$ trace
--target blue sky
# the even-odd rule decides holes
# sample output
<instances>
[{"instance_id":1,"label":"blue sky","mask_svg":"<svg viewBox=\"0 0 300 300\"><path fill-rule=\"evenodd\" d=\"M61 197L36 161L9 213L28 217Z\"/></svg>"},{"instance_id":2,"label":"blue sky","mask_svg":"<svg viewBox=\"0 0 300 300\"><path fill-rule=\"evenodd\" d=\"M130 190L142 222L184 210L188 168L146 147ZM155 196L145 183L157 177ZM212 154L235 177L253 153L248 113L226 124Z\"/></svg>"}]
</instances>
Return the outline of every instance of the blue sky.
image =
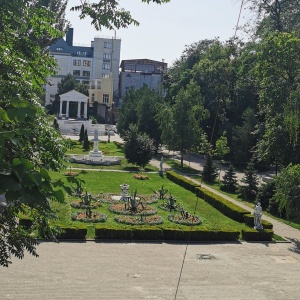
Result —
<instances>
[{"instance_id":1,"label":"blue sky","mask_svg":"<svg viewBox=\"0 0 300 300\"><path fill-rule=\"evenodd\" d=\"M239 14L241 1L237 0L173 0L169 3L161 5L141 3L141 0L120 0L120 6L131 12L132 16L140 22L140 26L137 27L133 25L126 29L117 30L116 35L121 38L121 60L125 59L146 58L161 61L163 58L170 66L175 59L179 58L185 46L203 39L210 39L218 37L223 41L228 39L234 35L235 29ZM114 32L105 29L101 32L97 32L90 23L89 19L80 20L78 17L78 12L70 12L68 8L80 4L80 0L69 0L66 16L70 20L71 24L74 29L74 43L90 45L90 41L96 36L114 36ZM241 26L249 17L249 11L242 10L240 22Z\"/></svg>"}]
</instances>

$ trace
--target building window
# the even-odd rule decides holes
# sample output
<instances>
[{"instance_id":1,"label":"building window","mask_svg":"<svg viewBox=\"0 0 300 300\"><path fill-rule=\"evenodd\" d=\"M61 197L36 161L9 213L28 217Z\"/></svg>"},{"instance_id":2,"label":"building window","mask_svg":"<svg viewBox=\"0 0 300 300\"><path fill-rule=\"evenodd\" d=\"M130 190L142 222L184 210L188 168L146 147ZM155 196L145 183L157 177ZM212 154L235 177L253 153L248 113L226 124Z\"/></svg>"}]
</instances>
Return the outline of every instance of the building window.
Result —
<instances>
[{"instance_id":1,"label":"building window","mask_svg":"<svg viewBox=\"0 0 300 300\"><path fill-rule=\"evenodd\" d=\"M109 78L111 76L109 74L103 73L102 74L102 78Z\"/></svg>"},{"instance_id":2,"label":"building window","mask_svg":"<svg viewBox=\"0 0 300 300\"><path fill-rule=\"evenodd\" d=\"M73 65L77 66L81 66L81 60L73 60Z\"/></svg>"},{"instance_id":3,"label":"building window","mask_svg":"<svg viewBox=\"0 0 300 300\"><path fill-rule=\"evenodd\" d=\"M111 57L110 53L103 53L103 59L106 60L110 60L111 58Z\"/></svg>"},{"instance_id":4,"label":"building window","mask_svg":"<svg viewBox=\"0 0 300 300\"><path fill-rule=\"evenodd\" d=\"M109 42L104 42L104 48L111 49L111 43Z\"/></svg>"},{"instance_id":5,"label":"building window","mask_svg":"<svg viewBox=\"0 0 300 300\"><path fill-rule=\"evenodd\" d=\"M86 77L90 77L90 71L83 71L83 76Z\"/></svg>"},{"instance_id":6,"label":"building window","mask_svg":"<svg viewBox=\"0 0 300 300\"><path fill-rule=\"evenodd\" d=\"M82 81L83 84L87 86L89 86L89 81Z\"/></svg>"},{"instance_id":7,"label":"building window","mask_svg":"<svg viewBox=\"0 0 300 300\"><path fill-rule=\"evenodd\" d=\"M87 60L83 60L83 66L85 66L90 67L91 65L91 61Z\"/></svg>"},{"instance_id":8,"label":"building window","mask_svg":"<svg viewBox=\"0 0 300 300\"><path fill-rule=\"evenodd\" d=\"M79 56L86 56L87 54L87 52L85 51L81 51L79 50L75 53Z\"/></svg>"},{"instance_id":9,"label":"building window","mask_svg":"<svg viewBox=\"0 0 300 300\"><path fill-rule=\"evenodd\" d=\"M94 102L95 98L95 96L93 92L91 95L91 102Z\"/></svg>"},{"instance_id":10,"label":"building window","mask_svg":"<svg viewBox=\"0 0 300 300\"><path fill-rule=\"evenodd\" d=\"M56 51L63 51L63 48L62 47L58 47L57 46Z\"/></svg>"},{"instance_id":11,"label":"building window","mask_svg":"<svg viewBox=\"0 0 300 300\"><path fill-rule=\"evenodd\" d=\"M101 89L101 81L99 79L97 82L97 89Z\"/></svg>"},{"instance_id":12,"label":"building window","mask_svg":"<svg viewBox=\"0 0 300 300\"><path fill-rule=\"evenodd\" d=\"M103 103L109 103L109 94L103 94Z\"/></svg>"},{"instance_id":13,"label":"building window","mask_svg":"<svg viewBox=\"0 0 300 300\"><path fill-rule=\"evenodd\" d=\"M80 76L80 70L73 70L73 76Z\"/></svg>"},{"instance_id":14,"label":"building window","mask_svg":"<svg viewBox=\"0 0 300 300\"><path fill-rule=\"evenodd\" d=\"M108 70L110 69L110 64L108 63L103 63L103 69Z\"/></svg>"}]
</instances>

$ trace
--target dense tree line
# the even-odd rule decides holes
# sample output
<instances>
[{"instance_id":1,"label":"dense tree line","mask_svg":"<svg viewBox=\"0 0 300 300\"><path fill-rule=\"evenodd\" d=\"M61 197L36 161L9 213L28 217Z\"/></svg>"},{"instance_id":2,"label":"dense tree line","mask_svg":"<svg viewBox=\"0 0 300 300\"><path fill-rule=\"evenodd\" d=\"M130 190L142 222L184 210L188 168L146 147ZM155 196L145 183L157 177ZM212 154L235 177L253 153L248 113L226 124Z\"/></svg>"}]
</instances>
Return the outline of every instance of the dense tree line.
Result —
<instances>
[{"instance_id":1,"label":"dense tree line","mask_svg":"<svg viewBox=\"0 0 300 300\"><path fill-rule=\"evenodd\" d=\"M298 0L248 0L247 4L254 14L254 22L249 22L250 38L246 41L233 38L225 42L215 39L196 42L186 47L182 54L169 69L164 78L163 83L166 96L156 103L155 110L151 110L153 123L152 129L161 135L157 137L157 144L162 143L170 149L180 151L182 159L185 152L202 152L210 158L218 153L214 150L224 138L225 131L228 149L223 157L235 165L247 165L247 172L252 175L254 166L250 164L276 164L283 168L300 163L300 117L300 39L299 35L300 13L300 5ZM131 90L126 96L121 112L120 132L131 123L139 124L141 113L137 108L144 97L145 89L138 91ZM242 194L248 199L254 200L258 192L254 184L248 191L245 187ZM290 212L290 208L282 204L277 208ZM212 172L207 172L211 178L216 176ZM255 181L249 176L245 180Z\"/></svg>"}]
</instances>

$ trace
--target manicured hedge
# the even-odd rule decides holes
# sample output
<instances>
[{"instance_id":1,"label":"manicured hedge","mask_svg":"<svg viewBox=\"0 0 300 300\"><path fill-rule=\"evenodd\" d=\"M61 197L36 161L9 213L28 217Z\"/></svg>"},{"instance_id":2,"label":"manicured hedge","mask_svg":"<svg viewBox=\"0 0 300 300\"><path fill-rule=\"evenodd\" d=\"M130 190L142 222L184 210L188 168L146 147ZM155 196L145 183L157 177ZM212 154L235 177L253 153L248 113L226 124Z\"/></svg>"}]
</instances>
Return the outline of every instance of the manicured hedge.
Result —
<instances>
[{"instance_id":1,"label":"manicured hedge","mask_svg":"<svg viewBox=\"0 0 300 300\"><path fill-rule=\"evenodd\" d=\"M274 234L273 230L268 229L264 230L258 230L250 228L249 229L247 228L248 229L243 229L241 233L241 238L246 241L272 241L273 234Z\"/></svg>"},{"instance_id":2,"label":"manicured hedge","mask_svg":"<svg viewBox=\"0 0 300 300\"><path fill-rule=\"evenodd\" d=\"M192 192L195 193L195 188L200 186L199 184L192 182L194 181L189 180L173 171L167 171L166 174L167 178L175 183Z\"/></svg>"},{"instance_id":3,"label":"manicured hedge","mask_svg":"<svg viewBox=\"0 0 300 300\"><path fill-rule=\"evenodd\" d=\"M163 230L163 235L165 240L171 240L186 241L190 240L191 241L237 241L240 235L240 231L238 230L221 230L207 231L203 229L192 231L185 231L166 229L167 230Z\"/></svg>"},{"instance_id":4,"label":"manicured hedge","mask_svg":"<svg viewBox=\"0 0 300 300\"><path fill-rule=\"evenodd\" d=\"M57 236L57 239L85 239L87 232L87 227L79 227L81 228L74 226L67 227L65 226L59 226L63 231L63 232Z\"/></svg>"},{"instance_id":5,"label":"manicured hedge","mask_svg":"<svg viewBox=\"0 0 300 300\"><path fill-rule=\"evenodd\" d=\"M251 214L245 214L244 217L246 225L247 225L253 228L254 226L254 216ZM264 229L273 229L273 224L265 220L262 220L262 224Z\"/></svg>"},{"instance_id":6,"label":"manicured hedge","mask_svg":"<svg viewBox=\"0 0 300 300\"><path fill-rule=\"evenodd\" d=\"M190 241L234 241L238 240L241 231L235 230L221 230L217 231L195 230L191 231L187 230L186 231L173 229L159 229L161 228L150 229L148 228L144 230L140 228L124 229L111 229L96 227L95 232L96 239L105 239L128 240L147 240L160 241L164 240L187 241L190 239Z\"/></svg>"},{"instance_id":7,"label":"manicured hedge","mask_svg":"<svg viewBox=\"0 0 300 300\"><path fill-rule=\"evenodd\" d=\"M220 196L202 187L197 187L196 189L196 193L197 197L199 197L203 199L215 208L221 212L225 215L237 221L242 223L246 220L244 220L244 215L246 214L250 214L250 212L242 208L228 200L227 200Z\"/></svg>"},{"instance_id":8,"label":"manicured hedge","mask_svg":"<svg viewBox=\"0 0 300 300\"><path fill-rule=\"evenodd\" d=\"M132 238L132 233L131 229L123 229L105 228L95 226L95 238L98 239L107 239L126 240L131 240Z\"/></svg>"}]
</instances>

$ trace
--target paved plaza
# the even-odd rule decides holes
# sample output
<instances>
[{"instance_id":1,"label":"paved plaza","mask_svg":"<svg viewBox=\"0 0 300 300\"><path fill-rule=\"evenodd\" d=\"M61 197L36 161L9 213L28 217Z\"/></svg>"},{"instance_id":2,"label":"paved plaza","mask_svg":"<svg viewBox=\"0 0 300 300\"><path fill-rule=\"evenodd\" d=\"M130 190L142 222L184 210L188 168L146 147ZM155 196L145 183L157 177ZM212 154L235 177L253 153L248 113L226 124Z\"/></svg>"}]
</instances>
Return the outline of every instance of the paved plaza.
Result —
<instances>
[{"instance_id":1,"label":"paved plaza","mask_svg":"<svg viewBox=\"0 0 300 300\"><path fill-rule=\"evenodd\" d=\"M263 218L273 223L275 233L287 239L285 243L249 243L245 242L227 243L192 243L187 245L183 243L97 242L93 241L81 242L63 242L57 243L43 242L38 246L39 259L27 254L23 260L13 259L13 264L8 268L0 267L0 300L9 299L31 300L82 299L88 300L111 299L133 300L138 299L175 300L179 299L192 300L197 299L250 300L296 300L300 299L300 231L263 214ZM194 161L184 161L196 169L202 169L201 160L194 157ZM225 198L249 210L252 210L242 203L223 195ZM151 160L152 164L159 167L160 160ZM119 140L118 135L112 140Z\"/></svg>"},{"instance_id":2,"label":"paved plaza","mask_svg":"<svg viewBox=\"0 0 300 300\"><path fill-rule=\"evenodd\" d=\"M300 296L300 260L299 249L292 243L248 243L244 242L207 244L190 244L187 248L185 244L151 243L98 243L90 241L84 243L74 243L62 242L58 244L46 242L38 246L39 258L35 258L27 254L24 260L14 259L12 265L8 268L0 268L0 299L31 299L48 300L63 299L94 299L120 299L124 300L147 299L163 300L182 299L190 300L199 299L244 299L297 300ZM182 271L179 282L181 267Z\"/></svg>"}]
</instances>

